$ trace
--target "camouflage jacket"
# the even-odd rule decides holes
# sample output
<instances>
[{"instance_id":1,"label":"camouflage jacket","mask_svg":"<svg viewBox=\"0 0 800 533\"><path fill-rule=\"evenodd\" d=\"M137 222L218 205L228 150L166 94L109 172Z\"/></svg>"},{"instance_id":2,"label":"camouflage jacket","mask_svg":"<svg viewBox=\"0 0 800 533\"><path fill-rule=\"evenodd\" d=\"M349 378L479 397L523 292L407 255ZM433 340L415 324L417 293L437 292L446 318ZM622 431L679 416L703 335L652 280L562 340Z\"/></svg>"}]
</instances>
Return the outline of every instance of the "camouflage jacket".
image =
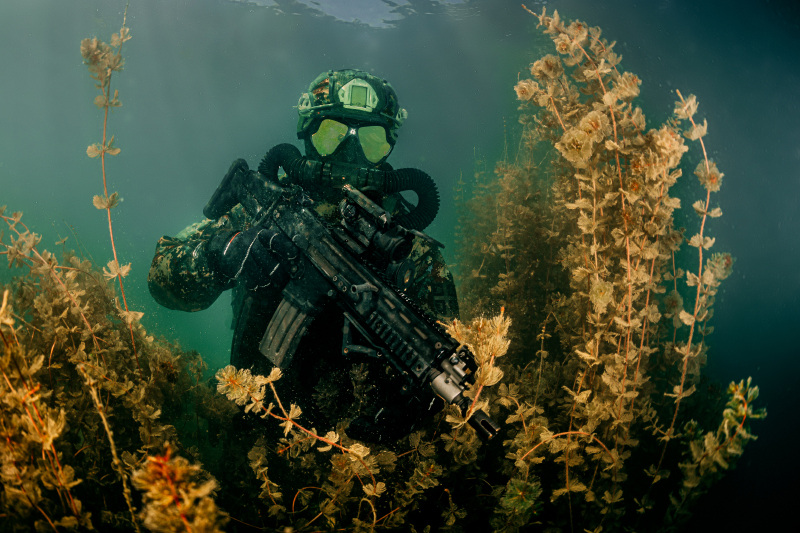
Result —
<instances>
[{"instance_id":1,"label":"camouflage jacket","mask_svg":"<svg viewBox=\"0 0 800 533\"><path fill-rule=\"evenodd\" d=\"M241 206L237 205L228 213L217 220L206 220L190 225L174 237L163 236L158 242L148 277L150 292L156 301L167 308L186 311L198 311L208 308L223 291L234 288L235 283L214 269L210 263L206 249L211 239L220 232L241 231L249 228L252 222ZM445 321L458 316L458 305L453 277L445 263L440 250L422 239L416 237L411 256L417 267L414 282L407 293L439 319ZM336 218L336 205L329 201L318 202L316 208L322 217L330 221ZM393 213L401 212L404 208L398 194L384 197L383 207ZM238 305L235 296L233 306ZM235 308L234 317L239 316Z\"/></svg>"}]
</instances>

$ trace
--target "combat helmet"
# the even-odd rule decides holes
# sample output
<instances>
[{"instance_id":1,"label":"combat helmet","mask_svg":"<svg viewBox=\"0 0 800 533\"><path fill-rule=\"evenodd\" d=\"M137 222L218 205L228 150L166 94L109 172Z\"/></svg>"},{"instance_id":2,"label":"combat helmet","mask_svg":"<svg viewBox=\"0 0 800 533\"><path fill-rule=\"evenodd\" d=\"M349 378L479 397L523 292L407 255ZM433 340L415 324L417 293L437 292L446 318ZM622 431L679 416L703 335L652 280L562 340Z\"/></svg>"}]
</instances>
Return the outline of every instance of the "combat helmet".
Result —
<instances>
[{"instance_id":1,"label":"combat helmet","mask_svg":"<svg viewBox=\"0 0 800 533\"><path fill-rule=\"evenodd\" d=\"M322 160L335 158L347 149L358 148L358 161L349 161L367 166L377 166L384 162L396 143L397 131L407 116L407 111L399 107L396 92L387 81L360 70L346 69L335 71L326 71L315 78L310 85L307 93L303 93L298 103L299 118L297 128L297 137L305 142L307 156Z\"/></svg>"},{"instance_id":2,"label":"combat helmet","mask_svg":"<svg viewBox=\"0 0 800 533\"><path fill-rule=\"evenodd\" d=\"M279 169L283 168L288 183L300 185L318 205L329 204L335 206L342 198L343 187L347 185L360 191L376 202L385 195L395 195L402 200L401 191L413 191L417 196L417 206L408 205L392 214L393 222L409 230L420 232L434 220L439 208L438 188L432 178L422 170L411 168L394 169L385 161L395 144L398 130L408 113L399 107L396 93L387 81L360 70L348 69L321 73L311 84L298 103L299 117L296 136L305 142L305 157L293 144L281 143L269 149L259 164L258 171L267 182L282 183L283 177L278 176ZM209 218L218 218L216 211L206 213ZM221 206L227 210L234 206L223 202Z\"/></svg>"}]
</instances>

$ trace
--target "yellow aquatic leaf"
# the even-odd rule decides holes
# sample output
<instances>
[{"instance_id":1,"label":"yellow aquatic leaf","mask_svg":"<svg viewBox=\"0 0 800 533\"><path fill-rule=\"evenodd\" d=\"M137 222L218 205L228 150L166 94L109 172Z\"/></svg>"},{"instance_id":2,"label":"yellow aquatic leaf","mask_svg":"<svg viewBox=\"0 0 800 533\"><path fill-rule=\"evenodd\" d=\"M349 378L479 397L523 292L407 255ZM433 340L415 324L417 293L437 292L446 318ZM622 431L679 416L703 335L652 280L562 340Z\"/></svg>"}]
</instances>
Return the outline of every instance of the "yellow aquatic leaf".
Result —
<instances>
[{"instance_id":1,"label":"yellow aquatic leaf","mask_svg":"<svg viewBox=\"0 0 800 533\"><path fill-rule=\"evenodd\" d=\"M386 488L385 483L381 482L377 482L377 483L374 487L372 483L362 486L365 493L369 496L379 496L385 492Z\"/></svg>"},{"instance_id":2,"label":"yellow aquatic leaf","mask_svg":"<svg viewBox=\"0 0 800 533\"><path fill-rule=\"evenodd\" d=\"M109 280L116 278L118 276L122 277L126 277L129 273L131 269L131 263L127 264L128 265L119 266L116 260L112 260L108 262L107 267L103 267L103 274L106 279Z\"/></svg>"},{"instance_id":3,"label":"yellow aquatic leaf","mask_svg":"<svg viewBox=\"0 0 800 533\"><path fill-rule=\"evenodd\" d=\"M255 381L257 385L261 386L266 385L273 382L278 380L282 377L282 373L280 369L275 366L270 372L269 376L265 377L259 375L255 377Z\"/></svg>"},{"instance_id":4,"label":"yellow aquatic leaf","mask_svg":"<svg viewBox=\"0 0 800 533\"><path fill-rule=\"evenodd\" d=\"M129 311L121 311L120 314L125 321L128 325L132 325L134 322L138 322L144 314L143 312Z\"/></svg>"},{"instance_id":5,"label":"yellow aquatic leaf","mask_svg":"<svg viewBox=\"0 0 800 533\"><path fill-rule=\"evenodd\" d=\"M684 136L691 140L697 140L701 138L706 135L708 126L707 122L704 118L704 122L702 125L696 124L689 130L684 132Z\"/></svg>"},{"instance_id":6,"label":"yellow aquatic leaf","mask_svg":"<svg viewBox=\"0 0 800 533\"><path fill-rule=\"evenodd\" d=\"M478 370L478 381L481 381L483 386L490 386L494 385L500 381L504 375L503 371L499 368L494 366L487 367L483 367Z\"/></svg>"},{"instance_id":7,"label":"yellow aquatic leaf","mask_svg":"<svg viewBox=\"0 0 800 533\"><path fill-rule=\"evenodd\" d=\"M519 81L514 88L519 100L528 101L541 92L541 90L538 85L534 80L527 79Z\"/></svg>"},{"instance_id":8,"label":"yellow aquatic leaf","mask_svg":"<svg viewBox=\"0 0 800 533\"><path fill-rule=\"evenodd\" d=\"M695 320L694 316L691 314L683 310L681 310L679 314L681 321L688 326L693 324Z\"/></svg>"},{"instance_id":9,"label":"yellow aquatic leaf","mask_svg":"<svg viewBox=\"0 0 800 533\"><path fill-rule=\"evenodd\" d=\"M98 209L111 209L117 206L121 200L119 197L118 193L114 192L110 197L102 197L96 194L93 198L93 205Z\"/></svg>"},{"instance_id":10,"label":"yellow aquatic leaf","mask_svg":"<svg viewBox=\"0 0 800 533\"><path fill-rule=\"evenodd\" d=\"M356 443L349 447L349 452L356 457L362 459L370 454L370 449L358 443ZM354 457L350 459L356 460Z\"/></svg>"},{"instance_id":11,"label":"yellow aquatic leaf","mask_svg":"<svg viewBox=\"0 0 800 533\"><path fill-rule=\"evenodd\" d=\"M674 112L676 116L680 119L689 119L696 113L698 106L695 95L689 95L686 99L675 103L676 106Z\"/></svg>"},{"instance_id":12,"label":"yellow aquatic leaf","mask_svg":"<svg viewBox=\"0 0 800 533\"><path fill-rule=\"evenodd\" d=\"M121 150L121 149L113 147L114 138L113 134L108 144L105 148L105 151L111 155L115 156L119 154Z\"/></svg>"},{"instance_id":13,"label":"yellow aquatic leaf","mask_svg":"<svg viewBox=\"0 0 800 533\"><path fill-rule=\"evenodd\" d=\"M88 147L86 152L89 157L91 158L95 158L99 156L102 152L102 146L98 143L94 143Z\"/></svg>"},{"instance_id":14,"label":"yellow aquatic leaf","mask_svg":"<svg viewBox=\"0 0 800 533\"><path fill-rule=\"evenodd\" d=\"M335 443L339 441L339 436L335 431L330 431L326 433L324 438L328 441ZM328 451L332 449L332 445L328 443L328 445L318 448L319 451Z\"/></svg>"},{"instance_id":15,"label":"yellow aquatic leaf","mask_svg":"<svg viewBox=\"0 0 800 533\"><path fill-rule=\"evenodd\" d=\"M608 91L610 92L606 92L603 96L603 103L608 106L613 106L616 102L618 98L617 99L617 94L613 91Z\"/></svg>"},{"instance_id":16,"label":"yellow aquatic leaf","mask_svg":"<svg viewBox=\"0 0 800 533\"><path fill-rule=\"evenodd\" d=\"M118 99L118 90L115 90L114 96L110 102L108 104L109 106L114 107L121 107L121 103Z\"/></svg>"},{"instance_id":17,"label":"yellow aquatic leaf","mask_svg":"<svg viewBox=\"0 0 800 533\"><path fill-rule=\"evenodd\" d=\"M688 242L689 245L695 247L699 248L703 243L703 237L699 234L695 234Z\"/></svg>"}]
</instances>

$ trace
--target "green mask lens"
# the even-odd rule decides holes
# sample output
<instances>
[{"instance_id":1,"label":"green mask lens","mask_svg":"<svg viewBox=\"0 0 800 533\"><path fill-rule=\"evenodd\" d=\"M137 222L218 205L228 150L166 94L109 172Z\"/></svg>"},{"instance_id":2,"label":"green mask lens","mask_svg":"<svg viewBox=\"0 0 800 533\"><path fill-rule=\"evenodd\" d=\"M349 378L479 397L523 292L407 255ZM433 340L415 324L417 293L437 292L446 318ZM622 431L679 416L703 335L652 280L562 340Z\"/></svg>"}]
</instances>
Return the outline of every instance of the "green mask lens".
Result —
<instances>
[{"instance_id":1,"label":"green mask lens","mask_svg":"<svg viewBox=\"0 0 800 533\"><path fill-rule=\"evenodd\" d=\"M324 119L316 132L311 136L313 145L321 156L327 156L332 154L348 134L349 126L332 119ZM377 163L391 152L391 146L386 139L386 130L381 126L365 126L357 129L359 142L366 158L371 162Z\"/></svg>"},{"instance_id":2,"label":"green mask lens","mask_svg":"<svg viewBox=\"0 0 800 533\"><path fill-rule=\"evenodd\" d=\"M334 120L324 119L320 125L316 133L312 134L312 144L320 155L325 156L332 154L339 145L346 135L348 130L348 126Z\"/></svg>"},{"instance_id":3,"label":"green mask lens","mask_svg":"<svg viewBox=\"0 0 800 533\"><path fill-rule=\"evenodd\" d=\"M366 126L358 129L358 136L363 151L367 159L372 162L376 163L385 157L391 150L391 145L387 142L386 135L386 130L381 126Z\"/></svg>"}]
</instances>

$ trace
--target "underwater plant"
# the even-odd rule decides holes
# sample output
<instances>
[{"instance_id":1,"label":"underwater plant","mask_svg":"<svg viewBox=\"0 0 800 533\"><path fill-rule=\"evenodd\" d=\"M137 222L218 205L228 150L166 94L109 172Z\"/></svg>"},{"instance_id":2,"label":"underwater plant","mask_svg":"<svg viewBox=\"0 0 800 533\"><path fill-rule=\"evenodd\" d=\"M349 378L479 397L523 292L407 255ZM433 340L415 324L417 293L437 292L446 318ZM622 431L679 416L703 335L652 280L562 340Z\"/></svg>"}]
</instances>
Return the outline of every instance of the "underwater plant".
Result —
<instances>
[{"instance_id":1,"label":"underwater plant","mask_svg":"<svg viewBox=\"0 0 800 533\"><path fill-rule=\"evenodd\" d=\"M135 472L132 479L134 486L145 492L143 499L145 503L143 523L149 530L159 532L190 531L198 533L217 533L223 530L219 528L227 522L227 517L217 509L215 502L211 496L217 485L214 479L203 480L203 472L199 466L190 464L185 458L179 456L173 457L171 446L167 443L163 454L147 457L146 465Z\"/></svg>"},{"instance_id":2,"label":"underwater plant","mask_svg":"<svg viewBox=\"0 0 800 533\"><path fill-rule=\"evenodd\" d=\"M500 386L501 399L518 413L506 421L524 426L507 444L526 480L535 479L551 505L539 516L548 516L552 527L592 530L630 528L673 531L689 516L689 504L719 478L752 437L746 422L766 415L751 406L759 391L748 382L729 387L729 405L716 432L702 433L697 422L688 419L679 433L686 405L699 406L717 400L697 388L708 351L709 324L719 284L731 274L733 259L726 253L707 254L715 240L707 235L707 220L723 215L720 207L711 207L711 193L719 190L723 176L707 155L704 140L708 122L696 123L697 98L679 96L673 117L660 127L648 130L641 109L634 104L642 80L618 67L621 59L597 29L579 21L568 23L544 11L536 16L557 50L530 65L531 78L520 80L514 88L521 105L522 131L515 159L498 161L494 183L477 173L472 198L466 200L463 179L457 192L462 206L457 272L464 303L461 307L469 316L492 311L498 299L516 324L526 324L512 335L507 383ZM672 217L682 202L668 194L683 172L678 168L687 149L683 139L700 142L703 158L695 171L706 194L692 205L700 220L698 233L687 239ZM683 271L675 260L684 242L698 251L697 271ZM548 448L560 470L533 466L545 460L534 449ZM683 471L684 479L666 480L677 465ZM684 445L684 451L675 449L672 440Z\"/></svg>"},{"instance_id":3,"label":"underwater plant","mask_svg":"<svg viewBox=\"0 0 800 533\"><path fill-rule=\"evenodd\" d=\"M19 211L8 217L0 207L0 216L12 234L7 242L0 234L0 242L11 265L22 271L3 291L0 332L3 343L0 359L0 459L3 490L0 494L0 531L92 529L138 531L145 517L136 512L141 498L131 489L131 478L150 455L158 456L169 441L185 455L197 460L200 455L197 445L205 442L207 450L213 449L234 411L202 378L206 365L199 356L148 334L137 318L130 321L103 273L65 249L60 262L53 253L37 249L42 237L28 230ZM133 344L128 338L132 327L141 363L141 373L133 364Z\"/></svg>"},{"instance_id":4,"label":"underwater plant","mask_svg":"<svg viewBox=\"0 0 800 533\"><path fill-rule=\"evenodd\" d=\"M122 279L128 275L131 269L131 264L123 265L119 263L113 232L111 209L116 208L121 200L117 192L108 194L105 158L106 154L115 156L122 152L120 148L114 146L114 135L107 141L109 109L122 106L117 89L111 95L111 85L112 73L123 70L124 60L121 54L123 43L131 39L130 31L126 24L128 6L126 3L122 26L118 34L113 34L109 45L96 38L84 39L81 43L80 51L92 79L98 82L95 86L102 92L94 98L94 103L98 109L103 109L103 127L102 142L94 143L87 148L86 153L91 158L100 157L104 196L94 195L93 204L97 209L106 211L113 258L103 270L103 275L108 279L117 279L120 289L124 309L131 317L140 316L144 313L129 311ZM134 349L134 357L141 374L132 326L129 330Z\"/></svg>"},{"instance_id":5,"label":"underwater plant","mask_svg":"<svg viewBox=\"0 0 800 533\"><path fill-rule=\"evenodd\" d=\"M723 213L710 203L724 176L705 153L706 121L698 123L696 98L679 94L673 118L650 130L636 101L641 79L620 69L620 58L598 29L579 21L567 23L543 10L537 17L556 50L531 64L530 77L516 83L522 128L515 151L506 148L491 177L484 162L476 165L476 179L459 183L460 220L458 258L462 319L445 324L449 334L473 353L479 366L465 416L453 408L419 421L410 435L386 446L350 439L347 427L368 395L367 366L357 363L323 387L308 392L324 409L332 427L313 428L298 405L280 401L279 369L263 376L229 366L217 371L212 386L200 355L148 334L140 319L116 294L130 265L119 266L117 255L102 271L63 246L60 256L40 248L41 238L22 222L22 213L0 214L9 235L0 232L0 250L17 276L3 289L0 310L0 531L253 531L497 531L676 531L690 518L693 506L736 462L752 436L749 423L767 414L754 406L759 391L749 380L731 384L726 393L702 385L716 293L734 267L731 255L713 252L707 222ZM681 201L669 195L688 149L685 139L700 143L703 156L695 171L705 195L693 204L699 230L689 239L673 220ZM119 47L131 35L124 25L108 46L97 39L83 41L84 57L102 92L98 101L106 116L119 99L110 92L110 75L123 66ZM482 442L466 421L480 408L505 424L498 438ZM119 200L105 189L94 205L107 211L113 251L110 211ZM117 149L105 139L88 152L101 158Z\"/></svg>"},{"instance_id":6,"label":"underwater plant","mask_svg":"<svg viewBox=\"0 0 800 533\"><path fill-rule=\"evenodd\" d=\"M199 355L148 335L140 320L143 313L130 311L108 282L116 278L120 284L129 267L119 267L116 257L103 272L63 247L60 261L55 254L38 248L42 238L23 224L21 211L7 216L1 206L0 216L10 235L0 230L0 246L16 276L2 291L0 334L3 344L0 359L0 477L3 489L0 498L0 531L136 530L149 525L150 505L140 513L136 511L142 498L131 489L131 477L152 454L157 457L169 440L188 457L200 456L196 444L218 438L234 410L202 378L206 366ZM130 37L124 22L121 32L113 36L111 47L96 39L82 41L81 51L103 94L95 100L99 108L118 106L117 94L110 98L110 75L123 66L118 47ZM110 210L118 201L116 194L106 194L103 198L95 196L95 205L107 210L112 241ZM86 151L91 156L119 153L105 137L102 144ZM133 476L135 486L152 494L148 477ZM201 501L201 508L208 517L211 509Z\"/></svg>"}]
</instances>

